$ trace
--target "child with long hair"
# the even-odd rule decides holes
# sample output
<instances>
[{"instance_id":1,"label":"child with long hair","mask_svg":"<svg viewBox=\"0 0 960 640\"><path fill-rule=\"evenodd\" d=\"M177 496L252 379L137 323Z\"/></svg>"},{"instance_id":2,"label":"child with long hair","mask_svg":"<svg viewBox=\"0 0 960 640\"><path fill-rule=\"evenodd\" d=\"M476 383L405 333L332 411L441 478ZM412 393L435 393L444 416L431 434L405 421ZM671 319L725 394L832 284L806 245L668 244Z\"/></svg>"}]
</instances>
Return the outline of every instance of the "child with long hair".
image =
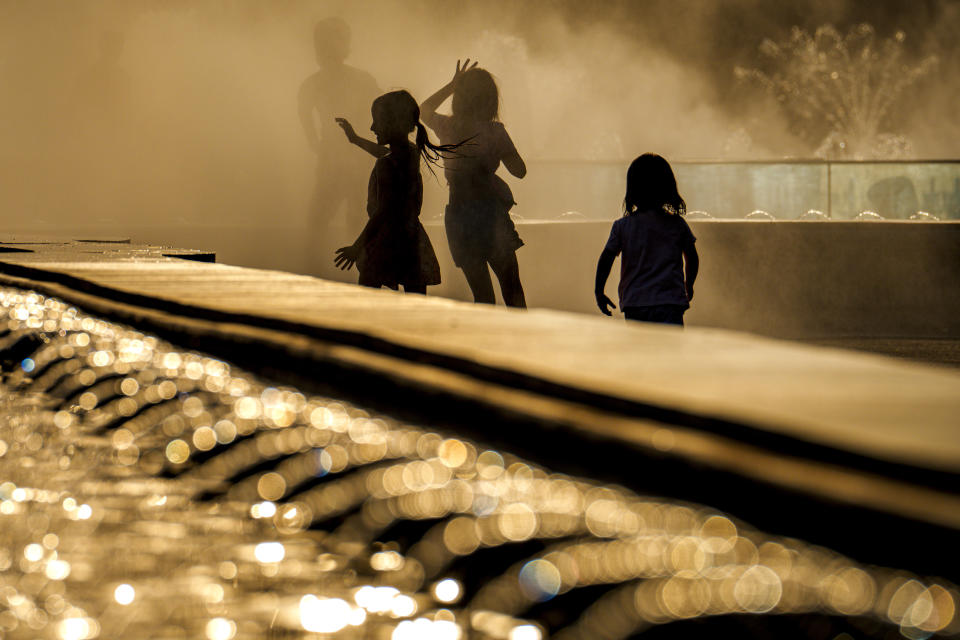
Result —
<instances>
[{"instance_id":1,"label":"child with long hair","mask_svg":"<svg viewBox=\"0 0 960 640\"><path fill-rule=\"evenodd\" d=\"M621 308L626 319L682 325L684 313L690 306L699 265L694 236L684 218L687 206L678 191L675 177L669 164L662 156L646 152L634 160L627 171L627 185L624 203L625 215L614 222L609 238L598 261L595 284L596 303L603 314L610 316L615 305L603 292L616 255L622 254L619 296Z\"/></svg>"},{"instance_id":2,"label":"child with long hair","mask_svg":"<svg viewBox=\"0 0 960 640\"><path fill-rule=\"evenodd\" d=\"M459 60L452 80L421 104L422 118L444 144L467 141L456 156L444 158L445 175L449 188L449 201L444 218L446 233L453 260L464 273L476 302L494 304L495 298L489 268L497 275L505 305L515 307L526 307L525 297L520 279L516 251L523 244L509 215L514 200L508 185L494 173L502 162L512 175L522 179L526 173L526 166L502 123L498 121L499 92L492 75L468 59L461 65ZM452 95L452 116L437 114L437 108Z\"/></svg>"},{"instance_id":3,"label":"child with long hair","mask_svg":"<svg viewBox=\"0 0 960 640\"><path fill-rule=\"evenodd\" d=\"M382 95L373 102L371 131L376 135L376 142L361 138L345 118L336 119L350 141L377 158L368 185L367 211L369 218L363 230L353 245L338 249L334 261L337 267L346 270L357 264L360 285L378 288L384 286L395 290L402 286L405 292L426 294L426 286L440 284L439 264L429 239L419 219L422 202L421 158L435 165L441 155L456 147L432 144L420 119L420 108L409 93L401 90ZM416 144L410 143L409 134L416 128Z\"/></svg>"}]
</instances>

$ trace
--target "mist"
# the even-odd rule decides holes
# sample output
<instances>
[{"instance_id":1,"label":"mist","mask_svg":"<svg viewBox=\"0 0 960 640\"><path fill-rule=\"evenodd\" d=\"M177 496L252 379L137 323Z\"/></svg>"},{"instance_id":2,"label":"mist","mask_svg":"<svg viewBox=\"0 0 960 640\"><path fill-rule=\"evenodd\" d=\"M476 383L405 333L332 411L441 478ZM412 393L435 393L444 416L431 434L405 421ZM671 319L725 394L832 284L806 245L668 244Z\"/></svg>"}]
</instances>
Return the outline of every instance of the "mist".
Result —
<instances>
[{"instance_id":1,"label":"mist","mask_svg":"<svg viewBox=\"0 0 960 640\"><path fill-rule=\"evenodd\" d=\"M347 2L229 0L199 3L173 0L3 1L0 5L0 195L8 231L47 233L88 228L124 236L137 229L179 230L180 244L197 244L215 233L266 227L301 229L307 225L316 164L297 118L297 89L317 67L312 39L316 21L336 15L351 25L352 43L346 63L371 73L382 91L404 87L421 101L451 78L457 59L473 58L497 76L501 91L501 117L536 177L537 163L603 161L617 169L642 151L657 151L672 161L800 158L811 154L767 95L735 82L734 66L755 64L762 39L782 37L795 24L808 29L830 22L841 28L864 21L874 23L881 38L900 28L907 32L907 55L916 58L935 52L941 61L935 73L912 89L897 120L919 158L960 157L960 130L954 114L960 87L954 68L960 59L953 35L960 30L960 11L956 2L890 3L872 8L857 2L804 1L783 9L758 0L702 2L560 1L447 3L434 0ZM445 188L426 173L425 223L441 212ZM525 217L538 218L536 180L529 180L518 211ZM346 114L361 134L368 132L369 112Z\"/></svg>"}]
</instances>

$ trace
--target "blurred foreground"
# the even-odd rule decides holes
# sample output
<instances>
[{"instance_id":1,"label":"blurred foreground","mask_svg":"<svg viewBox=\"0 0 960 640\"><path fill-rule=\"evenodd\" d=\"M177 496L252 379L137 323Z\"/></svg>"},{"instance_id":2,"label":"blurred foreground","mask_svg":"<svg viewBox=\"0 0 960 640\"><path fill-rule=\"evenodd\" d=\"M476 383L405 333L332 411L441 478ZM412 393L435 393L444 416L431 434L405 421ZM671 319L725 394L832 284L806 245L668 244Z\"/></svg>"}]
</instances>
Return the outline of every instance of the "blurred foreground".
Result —
<instances>
[{"instance_id":1,"label":"blurred foreground","mask_svg":"<svg viewBox=\"0 0 960 640\"><path fill-rule=\"evenodd\" d=\"M516 312L209 263L209 254L117 243L39 240L5 245L0 267L0 364L4 373L0 410L1 623L5 637L73 639L100 637L231 638L296 637L485 639L687 637L692 633L783 638L926 636L960 632L957 557L951 552L960 522L956 420L960 376L948 370L716 331L646 327L547 311Z\"/></svg>"},{"instance_id":2,"label":"blurred foreground","mask_svg":"<svg viewBox=\"0 0 960 640\"><path fill-rule=\"evenodd\" d=\"M671 622L729 615L705 629L738 629L740 637L763 637L778 625L734 616L802 614L789 637L804 637L805 630L881 638L897 627L907 639L960 632L960 592L948 581L863 565L827 549L760 532L710 508L638 495L622 487L570 477L450 434L413 426L335 399L270 385L218 359L179 349L152 336L88 315L53 298L7 287L0 292L3 333L0 349L6 376L0 408L0 515L2 530L0 627L8 638L238 638L295 637L438 639L624 638Z\"/></svg>"}]
</instances>

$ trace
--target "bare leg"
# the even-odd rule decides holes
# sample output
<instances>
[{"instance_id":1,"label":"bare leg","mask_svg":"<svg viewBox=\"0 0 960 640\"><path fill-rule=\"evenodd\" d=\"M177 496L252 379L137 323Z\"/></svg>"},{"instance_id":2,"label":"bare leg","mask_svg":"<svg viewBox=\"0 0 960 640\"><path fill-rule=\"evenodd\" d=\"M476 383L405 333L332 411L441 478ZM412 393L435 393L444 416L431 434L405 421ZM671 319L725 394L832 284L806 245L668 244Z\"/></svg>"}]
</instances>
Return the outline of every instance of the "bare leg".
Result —
<instances>
[{"instance_id":1,"label":"bare leg","mask_svg":"<svg viewBox=\"0 0 960 640\"><path fill-rule=\"evenodd\" d=\"M474 297L476 303L496 304L495 296L489 271L486 262L474 262L467 264L461 266Z\"/></svg>"},{"instance_id":2,"label":"bare leg","mask_svg":"<svg viewBox=\"0 0 960 640\"><path fill-rule=\"evenodd\" d=\"M510 252L490 261L490 265L498 279L504 301L507 306L519 308L526 308L525 297L519 274L519 267L515 252Z\"/></svg>"}]
</instances>

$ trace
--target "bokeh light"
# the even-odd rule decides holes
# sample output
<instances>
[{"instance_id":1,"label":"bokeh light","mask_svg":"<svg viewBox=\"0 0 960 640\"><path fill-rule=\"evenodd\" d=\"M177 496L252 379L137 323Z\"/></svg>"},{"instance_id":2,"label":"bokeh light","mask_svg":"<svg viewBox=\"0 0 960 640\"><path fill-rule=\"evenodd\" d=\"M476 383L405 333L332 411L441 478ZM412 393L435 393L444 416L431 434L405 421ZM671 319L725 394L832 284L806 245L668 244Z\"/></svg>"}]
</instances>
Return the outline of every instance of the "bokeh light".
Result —
<instances>
[{"instance_id":1,"label":"bokeh light","mask_svg":"<svg viewBox=\"0 0 960 640\"><path fill-rule=\"evenodd\" d=\"M132 604L135 598L136 594L134 587L126 582L117 586L114 591L114 598L117 603L125 606Z\"/></svg>"},{"instance_id":2,"label":"bokeh light","mask_svg":"<svg viewBox=\"0 0 960 640\"><path fill-rule=\"evenodd\" d=\"M433 587L433 593L436 600L443 603L450 604L458 601L462 594L462 587L457 580L447 578L438 582Z\"/></svg>"},{"instance_id":3,"label":"bokeh light","mask_svg":"<svg viewBox=\"0 0 960 640\"><path fill-rule=\"evenodd\" d=\"M57 302L0 288L0 321L13 331L40 331L31 372L16 366L6 376L0 443L0 632L16 637L205 637L210 640L308 633L347 637L542 640L545 627L523 616L567 602L560 595L604 585L588 608L556 632L570 638L626 637L650 626L683 619L748 613L757 616L814 613L867 620L909 638L958 634L958 589L948 581L860 564L835 552L791 538L769 535L710 508L634 494L624 488L557 474L507 453L401 422L344 402L267 384L223 362L169 346L156 338L87 316ZM493 575L479 586L469 581L469 567L497 547L526 550L522 558L490 568ZM666 451L682 436L665 427L652 434L652 445ZM416 531L401 540L390 539L393 531Z\"/></svg>"}]
</instances>

